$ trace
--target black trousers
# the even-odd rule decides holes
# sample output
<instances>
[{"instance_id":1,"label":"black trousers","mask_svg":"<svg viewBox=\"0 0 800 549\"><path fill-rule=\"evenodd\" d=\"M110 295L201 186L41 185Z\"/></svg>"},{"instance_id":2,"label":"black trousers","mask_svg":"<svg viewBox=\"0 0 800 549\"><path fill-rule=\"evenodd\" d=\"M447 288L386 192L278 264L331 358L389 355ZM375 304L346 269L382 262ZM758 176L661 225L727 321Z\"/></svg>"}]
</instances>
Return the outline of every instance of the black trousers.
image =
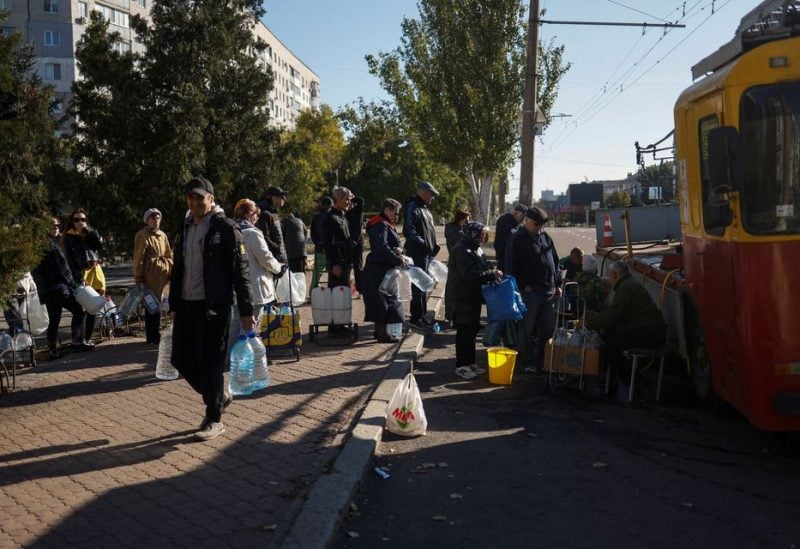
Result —
<instances>
[{"instance_id":1,"label":"black trousers","mask_svg":"<svg viewBox=\"0 0 800 549\"><path fill-rule=\"evenodd\" d=\"M227 340L230 315L230 307L218 314L208 311L205 301L180 301L175 308L175 313L171 362L196 392L202 395L206 408L205 417L214 422L220 421L224 394L224 360L227 353Z\"/></svg>"},{"instance_id":2,"label":"black trousers","mask_svg":"<svg viewBox=\"0 0 800 549\"><path fill-rule=\"evenodd\" d=\"M660 349L665 345L665 334L646 328L641 330L633 330L620 335L603 333L604 342L600 350L600 359L602 364L611 368L617 379L627 385L630 381L631 363L623 356L623 351L631 348Z\"/></svg>"},{"instance_id":3,"label":"black trousers","mask_svg":"<svg viewBox=\"0 0 800 549\"><path fill-rule=\"evenodd\" d=\"M342 286L350 286L350 265L339 265L342 269L342 276L338 277L335 276L332 271L332 265L328 265L328 286L331 288Z\"/></svg>"},{"instance_id":4,"label":"black trousers","mask_svg":"<svg viewBox=\"0 0 800 549\"><path fill-rule=\"evenodd\" d=\"M476 338L480 326L479 322L465 324L456 324L456 367L472 365L476 364Z\"/></svg>"},{"instance_id":5,"label":"black trousers","mask_svg":"<svg viewBox=\"0 0 800 549\"><path fill-rule=\"evenodd\" d=\"M288 267L292 273L301 273L305 272L306 256L301 256L303 257L292 258L288 260Z\"/></svg>"},{"instance_id":6,"label":"black trousers","mask_svg":"<svg viewBox=\"0 0 800 549\"><path fill-rule=\"evenodd\" d=\"M159 312L152 314L145 312L145 325L146 341L149 343L159 343L160 339L160 329L161 313Z\"/></svg>"},{"instance_id":7,"label":"black trousers","mask_svg":"<svg viewBox=\"0 0 800 549\"><path fill-rule=\"evenodd\" d=\"M71 331L73 340L80 340L82 329L82 316L85 314L72 295L65 297L62 292L54 291L47 295L46 307L49 318L48 328L46 333L48 344L51 348L55 348L59 342L59 338L58 333L63 309L67 309L72 314Z\"/></svg>"},{"instance_id":8,"label":"black trousers","mask_svg":"<svg viewBox=\"0 0 800 549\"><path fill-rule=\"evenodd\" d=\"M425 315L427 311L427 294L412 284L412 288L410 304L410 321L415 322L421 320ZM414 260L414 265L422 269L427 272L430 257L426 255L413 255L410 257Z\"/></svg>"}]
</instances>

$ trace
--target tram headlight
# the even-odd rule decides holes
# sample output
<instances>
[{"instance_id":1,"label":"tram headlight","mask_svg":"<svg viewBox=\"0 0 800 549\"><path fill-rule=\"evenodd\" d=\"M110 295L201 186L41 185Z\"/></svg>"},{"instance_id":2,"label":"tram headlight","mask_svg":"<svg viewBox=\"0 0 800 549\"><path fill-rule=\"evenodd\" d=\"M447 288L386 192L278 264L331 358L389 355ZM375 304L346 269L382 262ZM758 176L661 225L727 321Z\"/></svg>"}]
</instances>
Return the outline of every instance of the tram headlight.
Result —
<instances>
[{"instance_id":1,"label":"tram headlight","mask_svg":"<svg viewBox=\"0 0 800 549\"><path fill-rule=\"evenodd\" d=\"M784 68L789 66L789 62L788 57L784 56L769 57L769 64L770 68Z\"/></svg>"}]
</instances>

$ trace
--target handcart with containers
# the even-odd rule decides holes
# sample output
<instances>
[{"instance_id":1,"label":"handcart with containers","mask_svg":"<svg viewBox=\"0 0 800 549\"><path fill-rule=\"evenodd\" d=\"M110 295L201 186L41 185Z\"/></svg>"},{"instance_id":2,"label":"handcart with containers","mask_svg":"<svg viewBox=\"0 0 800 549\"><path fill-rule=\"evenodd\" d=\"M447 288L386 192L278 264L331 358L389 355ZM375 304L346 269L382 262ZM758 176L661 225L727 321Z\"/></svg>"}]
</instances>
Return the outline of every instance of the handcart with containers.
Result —
<instances>
[{"instance_id":1,"label":"handcart with containers","mask_svg":"<svg viewBox=\"0 0 800 549\"><path fill-rule=\"evenodd\" d=\"M574 387L581 391L586 391L585 376L600 376L599 345L599 335L584 329L574 329L575 321L581 321L579 325L584 326L586 311L586 300L581 297L579 285L575 282L569 282L564 285L561 298L557 301L556 314L556 323L553 335L546 343L545 360L546 386L548 390L565 387Z\"/></svg>"},{"instance_id":2,"label":"handcart with containers","mask_svg":"<svg viewBox=\"0 0 800 549\"><path fill-rule=\"evenodd\" d=\"M339 345L350 345L359 339L358 324L352 322L352 298L350 286L339 286L332 288L320 285L312 289L311 296L312 317L313 323L309 328L309 339L320 346ZM336 342L330 341L323 343L318 340L321 327L327 327L328 335L332 334L332 329L341 328L346 337L340 337Z\"/></svg>"},{"instance_id":3,"label":"handcart with containers","mask_svg":"<svg viewBox=\"0 0 800 549\"><path fill-rule=\"evenodd\" d=\"M305 274L302 272L302 283L299 275L295 281L293 276L301 274L287 272L277 281L276 294L278 301L267 309L259 312L258 329L269 358L274 357L275 353L286 353L294 358L295 362L300 361L300 348L302 344L302 331L300 315L296 308L297 305L305 301Z\"/></svg>"}]
</instances>

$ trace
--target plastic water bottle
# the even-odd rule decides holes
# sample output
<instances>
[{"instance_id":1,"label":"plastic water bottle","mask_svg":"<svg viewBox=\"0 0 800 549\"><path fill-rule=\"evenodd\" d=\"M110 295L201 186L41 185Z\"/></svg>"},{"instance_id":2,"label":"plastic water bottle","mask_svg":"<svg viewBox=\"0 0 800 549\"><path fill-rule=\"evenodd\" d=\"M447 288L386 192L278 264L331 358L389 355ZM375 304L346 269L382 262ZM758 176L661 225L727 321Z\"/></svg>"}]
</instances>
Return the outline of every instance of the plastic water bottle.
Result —
<instances>
[{"instance_id":1,"label":"plastic water bottle","mask_svg":"<svg viewBox=\"0 0 800 549\"><path fill-rule=\"evenodd\" d=\"M173 380L179 378L179 372L172 366L171 361L173 325L169 323L161 332L156 369L155 375L157 379L168 380Z\"/></svg>"},{"instance_id":2,"label":"plastic water bottle","mask_svg":"<svg viewBox=\"0 0 800 549\"><path fill-rule=\"evenodd\" d=\"M432 329L434 333L438 333L441 331L441 327L439 323L437 322L436 321L433 325Z\"/></svg>"},{"instance_id":3,"label":"plastic water bottle","mask_svg":"<svg viewBox=\"0 0 800 549\"><path fill-rule=\"evenodd\" d=\"M8 350L12 348L13 341L10 335L4 331L0 331L0 351Z\"/></svg>"},{"instance_id":4,"label":"plastic water bottle","mask_svg":"<svg viewBox=\"0 0 800 549\"><path fill-rule=\"evenodd\" d=\"M248 343L253 354L253 391L267 387L270 382L267 360L267 351L260 337L257 336L255 332L251 330L247 333Z\"/></svg>"},{"instance_id":5,"label":"plastic water bottle","mask_svg":"<svg viewBox=\"0 0 800 549\"><path fill-rule=\"evenodd\" d=\"M253 393L253 351L248 343L246 335L240 334L230 353L230 365L229 388L230 393L234 395L248 395Z\"/></svg>"},{"instance_id":6,"label":"plastic water bottle","mask_svg":"<svg viewBox=\"0 0 800 549\"><path fill-rule=\"evenodd\" d=\"M409 302L411 297L411 280L408 274L408 270L400 270L398 277L398 296L397 298L399 302Z\"/></svg>"},{"instance_id":7,"label":"plastic water bottle","mask_svg":"<svg viewBox=\"0 0 800 549\"><path fill-rule=\"evenodd\" d=\"M388 335L398 338L402 338L402 329L403 325L401 321L398 323L393 323L387 324L386 330Z\"/></svg>"},{"instance_id":8,"label":"plastic water bottle","mask_svg":"<svg viewBox=\"0 0 800 549\"><path fill-rule=\"evenodd\" d=\"M31 348L33 344L33 340L31 336L27 332L23 331L19 331L13 340L13 347L15 351L23 351Z\"/></svg>"}]
</instances>

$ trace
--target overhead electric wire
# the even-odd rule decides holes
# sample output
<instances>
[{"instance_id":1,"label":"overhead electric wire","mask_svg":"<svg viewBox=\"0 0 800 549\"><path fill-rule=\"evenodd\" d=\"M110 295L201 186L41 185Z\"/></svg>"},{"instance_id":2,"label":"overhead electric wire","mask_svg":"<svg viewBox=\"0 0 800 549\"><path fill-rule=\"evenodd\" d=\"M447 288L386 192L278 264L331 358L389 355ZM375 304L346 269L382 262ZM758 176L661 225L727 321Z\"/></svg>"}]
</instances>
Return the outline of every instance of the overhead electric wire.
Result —
<instances>
[{"instance_id":1,"label":"overhead electric wire","mask_svg":"<svg viewBox=\"0 0 800 549\"><path fill-rule=\"evenodd\" d=\"M619 84L619 91L614 92L611 96L605 97L605 90L602 96L587 107L582 107L580 112L575 116L575 120L570 125L573 129L564 135L562 131L549 147L548 151L554 150L575 133L579 127L587 122L604 110L607 106L659 64L709 20L714 15L732 0L728 0L716 7L717 1L713 0L700 8L698 12L693 11L703 0L697 0L692 7L685 11L679 20L689 20L700 14L707 8L713 8L712 12L702 21L685 37L647 69L632 80ZM642 62L669 33L673 29L668 29L635 63L618 78L614 82L611 89L616 90L618 84L639 66Z\"/></svg>"}]
</instances>

